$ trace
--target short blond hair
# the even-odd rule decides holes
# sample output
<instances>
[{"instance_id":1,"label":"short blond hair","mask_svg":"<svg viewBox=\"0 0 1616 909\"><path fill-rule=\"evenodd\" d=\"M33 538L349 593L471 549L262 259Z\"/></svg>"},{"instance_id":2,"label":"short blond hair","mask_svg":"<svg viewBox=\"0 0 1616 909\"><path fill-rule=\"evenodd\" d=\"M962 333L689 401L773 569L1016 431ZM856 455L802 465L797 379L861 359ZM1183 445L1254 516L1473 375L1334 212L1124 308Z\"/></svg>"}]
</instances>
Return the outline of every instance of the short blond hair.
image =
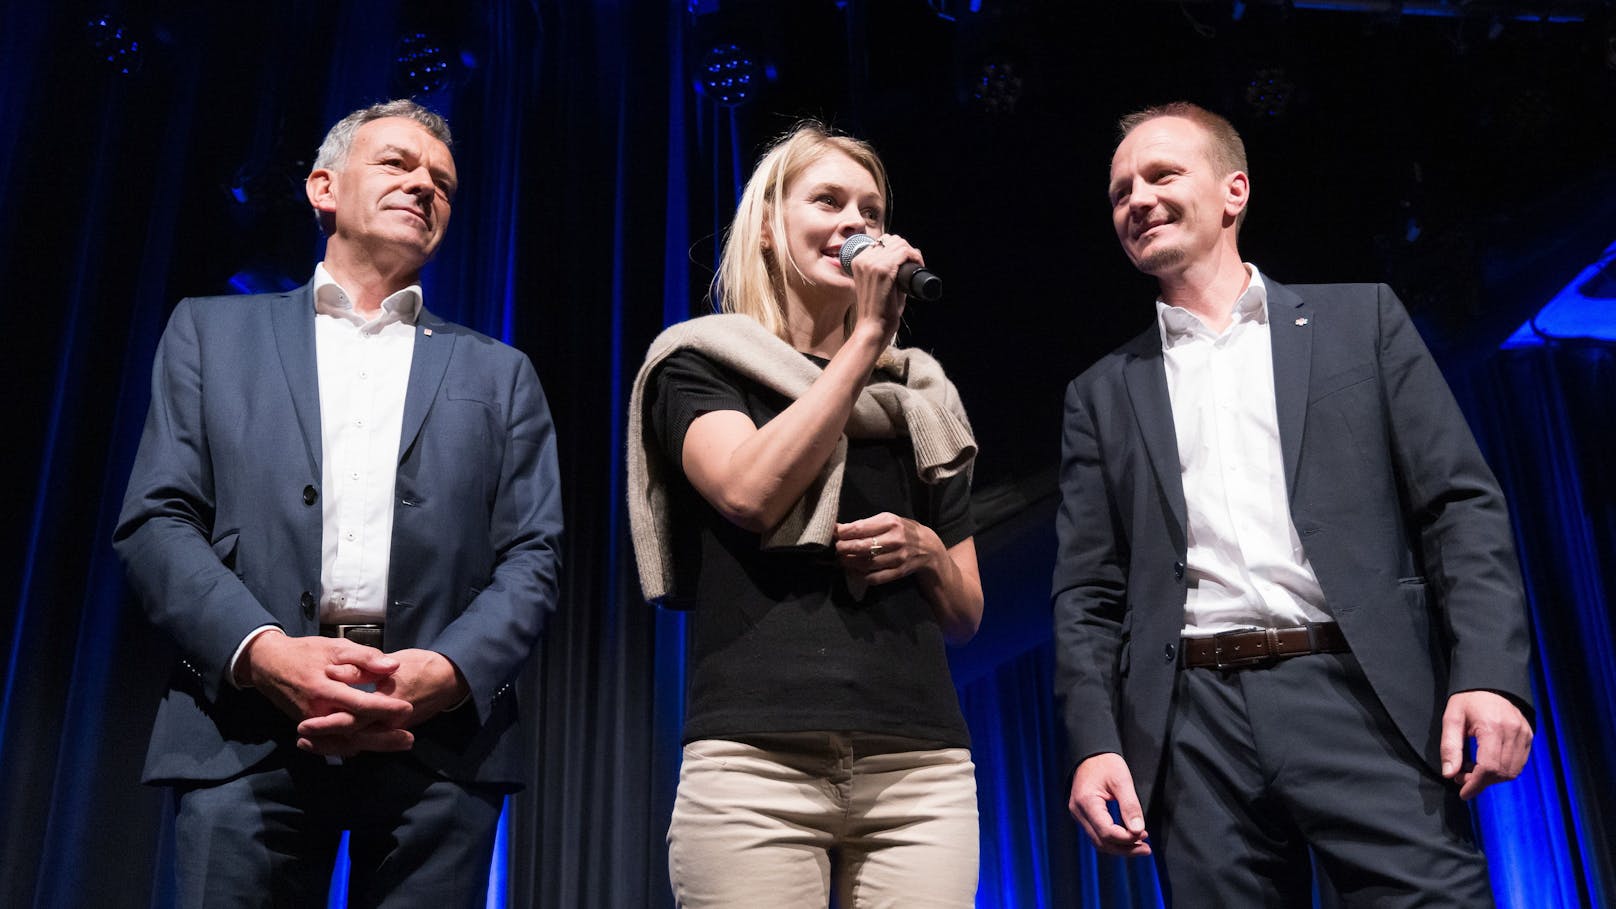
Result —
<instances>
[{"instance_id":1,"label":"short blond hair","mask_svg":"<svg viewBox=\"0 0 1616 909\"><path fill-rule=\"evenodd\" d=\"M808 167L831 152L842 152L870 173L884 202L885 217L890 217L890 192L885 169L873 147L863 141L836 133L818 121L804 120L772 143L760 158L741 195L733 221L727 230L718 268L710 287L709 298L720 311L747 315L780 338L787 339L782 256L763 247L766 223L779 251L786 249L783 212L786 186ZM789 264L801 274L795 261Z\"/></svg>"},{"instance_id":2,"label":"short blond hair","mask_svg":"<svg viewBox=\"0 0 1616 909\"><path fill-rule=\"evenodd\" d=\"M1236 171L1249 174L1247 154L1242 137L1228 119L1191 102L1185 101L1175 101L1138 110L1118 120L1118 145L1134 130L1145 123L1162 117L1173 117L1187 120L1197 125L1207 136L1206 146L1208 158L1220 172L1219 176L1225 176ZM1248 209L1242 209L1237 219L1237 229L1244 222Z\"/></svg>"}]
</instances>

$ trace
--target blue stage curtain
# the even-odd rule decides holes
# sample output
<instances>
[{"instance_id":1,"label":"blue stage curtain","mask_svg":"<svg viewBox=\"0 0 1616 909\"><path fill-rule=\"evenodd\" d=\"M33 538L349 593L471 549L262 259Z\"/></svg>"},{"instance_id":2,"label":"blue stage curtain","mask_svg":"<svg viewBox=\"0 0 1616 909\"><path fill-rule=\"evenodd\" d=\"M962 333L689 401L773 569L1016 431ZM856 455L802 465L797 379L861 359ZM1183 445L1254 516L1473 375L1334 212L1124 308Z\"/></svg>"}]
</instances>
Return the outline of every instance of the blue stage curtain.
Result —
<instances>
[{"instance_id":1,"label":"blue stage curtain","mask_svg":"<svg viewBox=\"0 0 1616 909\"><path fill-rule=\"evenodd\" d=\"M1616 905L1615 790L1610 778L1616 746L1616 600L1616 471L1611 467L1616 438L1616 344L1570 341L1499 350L1476 381L1479 437L1509 499L1530 604L1536 651L1537 724L1532 756L1520 780L1491 790L1481 798L1479 815L1501 906L1538 909Z\"/></svg>"},{"instance_id":2,"label":"blue stage curtain","mask_svg":"<svg viewBox=\"0 0 1616 909\"><path fill-rule=\"evenodd\" d=\"M627 388L647 343L665 325L699 312L713 252L760 139L785 123L764 111L756 123L692 94L687 76L695 37L684 0L487 0L448 16L421 2L237 4L129 0L104 4L144 41L141 70L126 76L93 61L82 4L6 3L0 14L0 184L10 205L0 218L1 388L8 392L6 462L12 483L0 484L0 565L17 607L0 617L0 906L170 905L169 818L163 794L137 783L148 729L172 655L129 601L108 542L147 405L152 351L178 296L229 291L229 275L265 259L297 284L311 271L319 243L294 181L280 187L296 216L248 219L221 201L233 161L308 160L323 129L342 112L391 95L390 64L402 31L450 24L457 79L424 101L453 115L462 186L444 253L424 277L428 307L528 351L545 383L560 431L567 533L562 603L518 688L526 712L533 781L510 801L490 905L565 907L670 906L663 840L678 768L685 646L682 616L654 611L640 600L623 516L622 437ZM1564 346L1500 354L1487 388L1484 439L1514 503L1539 644L1539 738L1527 778L1484 796L1480 812L1498 887L1508 906L1600 906L1616 901L1610 846L1613 667L1609 599L1613 537L1610 349ZM1014 577L990 585L988 628L955 662L979 771L983 851L981 906L1158 906L1150 864L1096 856L1067 817L1047 639L1048 521L1038 521L1038 546L994 545L983 532L984 572ZM847 16L848 46L862 60L860 15ZM965 388L973 402L1026 390Z\"/></svg>"},{"instance_id":3,"label":"blue stage curtain","mask_svg":"<svg viewBox=\"0 0 1616 909\"><path fill-rule=\"evenodd\" d=\"M1102 855L1092 848L1067 813L1068 768L1064 764L1060 722L1053 695L1053 645L1047 641L1031 650L1008 658L960 686L961 705L973 737L973 758L977 768L981 847L981 878L976 904L979 909L1034 909L1051 906L1103 909L1118 907L1153 909L1162 904L1152 862ZM997 608L1014 608L1002 599L994 599Z\"/></svg>"}]
</instances>

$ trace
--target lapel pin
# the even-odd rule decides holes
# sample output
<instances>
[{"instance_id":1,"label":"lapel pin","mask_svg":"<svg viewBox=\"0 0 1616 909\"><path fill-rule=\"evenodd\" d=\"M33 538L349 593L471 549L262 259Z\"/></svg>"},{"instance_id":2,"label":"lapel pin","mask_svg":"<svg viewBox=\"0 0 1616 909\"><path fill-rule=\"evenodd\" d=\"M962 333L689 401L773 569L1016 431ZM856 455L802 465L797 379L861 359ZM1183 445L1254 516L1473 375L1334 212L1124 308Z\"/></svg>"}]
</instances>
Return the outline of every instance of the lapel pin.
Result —
<instances>
[{"instance_id":1,"label":"lapel pin","mask_svg":"<svg viewBox=\"0 0 1616 909\"><path fill-rule=\"evenodd\" d=\"M1305 326L1309 323L1309 319L1305 317L1301 317L1296 319L1294 324L1297 326Z\"/></svg>"},{"instance_id":2,"label":"lapel pin","mask_svg":"<svg viewBox=\"0 0 1616 909\"><path fill-rule=\"evenodd\" d=\"M432 329L428 328L424 328L422 333L426 336L430 337L433 333ZM1305 320L1299 320L1297 324L1301 324L1305 323Z\"/></svg>"}]
</instances>

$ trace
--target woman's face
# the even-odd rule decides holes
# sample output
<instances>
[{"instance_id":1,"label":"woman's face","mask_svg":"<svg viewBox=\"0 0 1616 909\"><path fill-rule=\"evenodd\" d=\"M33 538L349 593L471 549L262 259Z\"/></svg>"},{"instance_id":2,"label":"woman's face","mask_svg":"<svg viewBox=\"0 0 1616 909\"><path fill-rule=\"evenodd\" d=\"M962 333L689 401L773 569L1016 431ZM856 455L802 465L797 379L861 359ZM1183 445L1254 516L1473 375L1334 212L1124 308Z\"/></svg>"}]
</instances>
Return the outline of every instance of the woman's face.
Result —
<instances>
[{"instance_id":1,"label":"woman's face","mask_svg":"<svg viewBox=\"0 0 1616 909\"><path fill-rule=\"evenodd\" d=\"M839 259L842 242L859 232L879 238L884 226L884 200L872 174L845 153L832 149L799 173L785 188L782 216L785 230L785 252L798 267L783 262L782 270L787 292L816 294L828 290L852 291L853 279L842 272ZM765 226L765 245L776 248L769 227Z\"/></svg>"}]
</instances>

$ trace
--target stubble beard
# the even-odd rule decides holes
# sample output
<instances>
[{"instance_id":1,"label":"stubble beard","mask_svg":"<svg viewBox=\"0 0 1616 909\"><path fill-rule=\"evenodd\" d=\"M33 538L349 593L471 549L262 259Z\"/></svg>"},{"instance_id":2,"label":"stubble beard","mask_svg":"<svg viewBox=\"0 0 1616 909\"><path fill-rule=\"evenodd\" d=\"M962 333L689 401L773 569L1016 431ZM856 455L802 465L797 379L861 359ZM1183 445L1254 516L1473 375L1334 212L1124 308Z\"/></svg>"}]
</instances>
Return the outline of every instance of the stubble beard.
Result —
<instances>
[{"instance_id":1,"label":"stubble beard","mask_svg":"<svg viewBox=\"0 0 1616 909\"><path fill-rule=\"evenodd\" d=\"M1155 276L1175 268L1186 260L1187 252L1183 247L1176 245L1167 245L1154 248L1140 255L1135 264L1138 271Z\"/></svg>"}]
</instances>

